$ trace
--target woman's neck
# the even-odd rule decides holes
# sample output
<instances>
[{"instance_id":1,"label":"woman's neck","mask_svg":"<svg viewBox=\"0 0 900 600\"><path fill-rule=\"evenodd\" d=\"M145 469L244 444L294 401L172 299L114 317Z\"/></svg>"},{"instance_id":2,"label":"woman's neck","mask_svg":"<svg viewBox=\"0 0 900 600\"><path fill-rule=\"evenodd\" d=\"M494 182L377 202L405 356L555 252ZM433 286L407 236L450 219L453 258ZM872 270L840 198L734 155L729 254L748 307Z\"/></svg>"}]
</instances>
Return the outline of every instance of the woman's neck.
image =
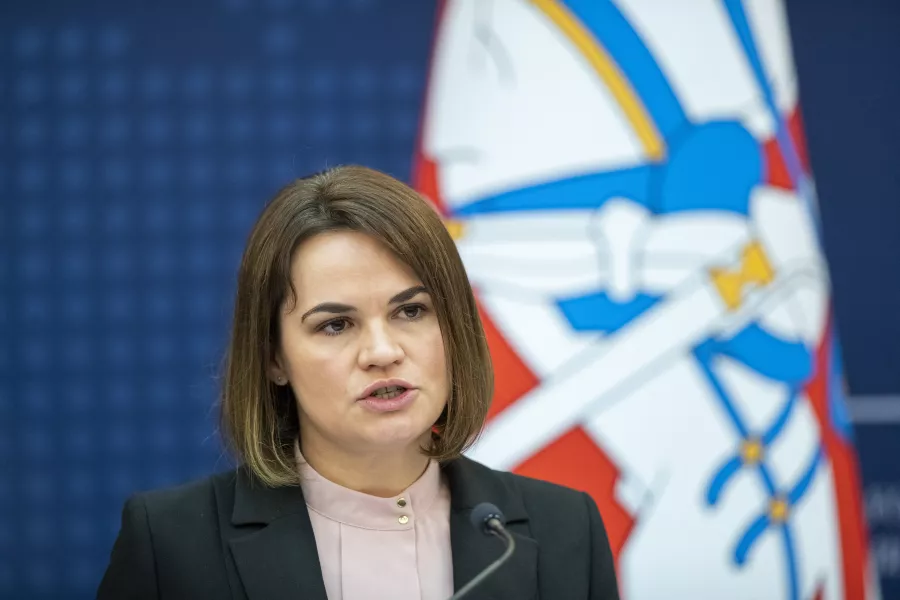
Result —
<instances>
[{"instance_id":1,"label":"woman's neck","mask_svg":"<svg viewBox=\"0 0 900 600\"><path fill-rule=\"evenodd\" d=\"M301 453L308 464L323 477L341 486L363 493L375 496L388 498L398 495L420 478L428 466L430 459L418 450L418 445L399 451L351 453L334 447L324 448L316 444L304 444L301 437Z\"/></svg>"}]
</instances>

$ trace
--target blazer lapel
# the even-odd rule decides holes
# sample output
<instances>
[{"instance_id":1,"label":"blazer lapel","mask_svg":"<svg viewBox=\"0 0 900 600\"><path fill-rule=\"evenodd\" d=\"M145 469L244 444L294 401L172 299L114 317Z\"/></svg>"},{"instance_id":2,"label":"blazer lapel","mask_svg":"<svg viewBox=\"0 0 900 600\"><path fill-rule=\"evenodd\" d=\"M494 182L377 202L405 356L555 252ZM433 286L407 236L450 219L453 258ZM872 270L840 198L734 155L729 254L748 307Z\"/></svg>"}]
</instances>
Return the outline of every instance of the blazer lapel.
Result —
<instances>
[{"instance_id":1,"label":"blazer lapel","mask_svg":"<svg viewBox=\"0 0 900 600\"><path fill-rule=\"evenodd\" d=\"M526 599L537 598L537 568L538 544L529 534L528 517L519 494L494 472L480 464L463 457L446 464L444 469L451 492L450 527L455 590L459 590L501 555L505 548L501 540L493 536L487 536L474 528L470 521L471 510L480 502L491 502L502 510L507 520L507 528L517 542L515 552L501 568L492 574L466 597L475 600Z\"/></svg>"},{"instance_id":2,"label":"blazer lapel","mask_svg":"<svg viewBox=\"0 0 900 600\"><path fill-rule=\"evenodd\" d=\"M267 600L273 598L294 598L298 600L327 600L314 534L302 492L299 487L273 489L264 486L241 469L235 484L235 499L231 522L234 527L228 543L248 600Z\"/></svg>"}]
</instances>

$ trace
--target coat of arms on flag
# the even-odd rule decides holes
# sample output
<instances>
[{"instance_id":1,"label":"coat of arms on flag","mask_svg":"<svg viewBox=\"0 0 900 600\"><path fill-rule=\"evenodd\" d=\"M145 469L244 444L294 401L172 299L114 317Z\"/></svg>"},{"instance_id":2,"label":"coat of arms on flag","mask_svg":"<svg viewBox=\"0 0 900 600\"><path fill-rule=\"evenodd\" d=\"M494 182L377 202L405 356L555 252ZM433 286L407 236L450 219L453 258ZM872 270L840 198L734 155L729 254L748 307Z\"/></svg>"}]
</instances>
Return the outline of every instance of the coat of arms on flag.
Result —
<instances>
[{"instance_id":1,"label":"coat of arms on flag","mask_svg":"<svg viewBox=\"0 0 900 600\"><path fill-rule=\"evenodd\" d=\"M600 505L615 554L624 599L695 598L814 600L872 598L878 594L868 561L855 454L841 396L840 363L831 310L828 272L818 236L813 186L802 139L797 88L786 18L780 0L448 0L441 7L419 149L416 185L443 210L478 296L497 371L497 388L488 428L470 455L486 464L587 490Z\"/></svg>"}]
</instances>

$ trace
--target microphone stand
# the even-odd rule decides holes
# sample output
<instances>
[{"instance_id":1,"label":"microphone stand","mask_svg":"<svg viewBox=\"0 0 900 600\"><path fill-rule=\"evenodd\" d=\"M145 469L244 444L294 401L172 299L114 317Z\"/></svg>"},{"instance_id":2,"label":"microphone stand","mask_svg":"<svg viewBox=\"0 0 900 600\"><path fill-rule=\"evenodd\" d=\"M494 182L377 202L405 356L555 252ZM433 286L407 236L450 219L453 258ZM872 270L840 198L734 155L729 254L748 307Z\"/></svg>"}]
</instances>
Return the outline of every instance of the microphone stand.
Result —
<instances>
[{"instance_id":1,"label":"microphone stand","mask_svg":"<svg viewBox=\"0 0 900 600\"><path fill-rule=\"evenodd\" d=\"M458 600L462 598L476 587L489 576L493 573L512 556L516 546L514 539L499 519L492 517L485 522L484 527L489 533L502 539L507 547L504 553L467 584L453 595L449 600Z\"/></svg>"}]
</instances>

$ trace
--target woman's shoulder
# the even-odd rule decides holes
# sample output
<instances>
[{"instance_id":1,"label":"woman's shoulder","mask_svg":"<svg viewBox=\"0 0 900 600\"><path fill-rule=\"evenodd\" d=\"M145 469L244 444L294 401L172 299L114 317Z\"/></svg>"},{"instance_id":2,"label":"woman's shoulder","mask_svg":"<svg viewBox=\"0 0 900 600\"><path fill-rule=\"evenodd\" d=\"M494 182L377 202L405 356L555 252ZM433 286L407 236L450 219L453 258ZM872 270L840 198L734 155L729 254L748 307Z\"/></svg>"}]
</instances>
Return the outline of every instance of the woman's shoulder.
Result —
<instances>
[{"instance_id":1,"label":"woman's shoulder","mask_svg":"<svg viewBox=\"0 0 900 600\"><path fill-rule=\"evenodd\" d=\"M557 498L576 498L584 493L569 487L545 480L523 475L509 471L499 470L468 457L464 456L456 460L466 472L467 476L488 479L495 479L501 481L506 485L518 488L524 493L541 496L545 495Z\"/></svg>"},{"instance_id":2,"label":"woman's shoulder","mask_svg":"<svg viewBox=\"0 0 900 600\"><path fill-rule=\"evenodd\" d=\"M605 556L609 554L608 538L596 503L588 493L552 482L493 468L464 457L448 470L452 504L460 508L473 508L483 502L491 502L503 512L509 527L537 541L543 554L568 557L579 556L591 556L595 550ZM559 569L566 568L560 563Z\"/></svg>"},{"instance_id":3,"label":"woman's shoulder","mask_svg":"<svg viewBox=\"0 0 900 600\"><path fill-rule=\"evenodd\" d=\"M498 470L469 458L462 458L459 465L466 479L479 481L479 486L489 496L501 490L510 495L520 498L529 513L536 514L584 515L588 512L597 511L596 506L592 498L585 492L552 482L502 470Z\"/></svg>"},{"instance_id":4,"label":"woman's shoulder","mask_svg":"<svg viewBox=\"0 0 900 600\"><path fill-rule=\"evenodd\" d=\"M236 468L193 479L177 484L133 493L126 502L126 509L139 510L146 513L148 520L152 517L164 517L165 521L174 522L181 520L196 520L198 516L206 516L207 510L212 511L223 501L223 495L233 496L234 483L239 475L240 469Z\"/></svg>"},{"instance_id":5,"label":"woman's shoulder","mask_svg":"<svg viewBox=\"0 0 900 600\"><path fill-rule=\"evenodd\" d=\"M583 502L585 493L570 487L545 480L510 472L501 472L503 477L504 476L511 480L522 490L523 494L533 497L538 497L550 499L555 501L572 502Z\"/></svg>"}]
</instances>

